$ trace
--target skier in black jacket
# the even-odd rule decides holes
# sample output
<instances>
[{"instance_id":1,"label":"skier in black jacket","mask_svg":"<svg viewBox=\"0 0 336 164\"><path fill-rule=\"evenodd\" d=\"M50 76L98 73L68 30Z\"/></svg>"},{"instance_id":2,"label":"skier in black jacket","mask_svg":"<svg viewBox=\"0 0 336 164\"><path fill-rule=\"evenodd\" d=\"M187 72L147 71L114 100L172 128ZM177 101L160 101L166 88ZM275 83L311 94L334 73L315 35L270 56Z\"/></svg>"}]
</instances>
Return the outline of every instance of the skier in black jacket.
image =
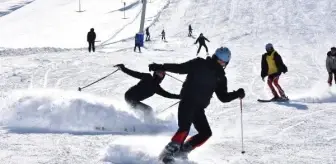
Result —
<instances>
[{"instance_id":1,"label":"skier in black jacket","mask_svg":"<svg viewBox=\"0 0 336 164\"><path fill-rule=\"evenodd\" d=\"M145 41L150 41L150 37L149 28L148 26L146 29L146 37Z\"/></svg>"},{"instance_id":2,"label":"skier in black jacket","mask_svg":"<svg viewBox=\"0 0 336 164\"><path fill-rule=\"evenodd\" d=\"M161 71L155 71L152 76L151 74L147 73L142 73L131 70L125 67L124 64L119 64L114 67L118 67L120 70L129 75L140 80L137 84L129 89L125 94L125 99L128 104L134 108L137 109L143 110L145 114L145 116L151 116L152 112L153 111L151 107L141 102L142 101L154 95L155 93L167 98L178 99L180 98L180 96L175 94L172 94L168 92L161 88L160 84L164 78L165 76L165 72Z\"/></svg>"},{"instance_id":3,"label":"skier in black jacket","mask_svg":"<svg viewBox=\"0 0 336 164\"><path fill-rule=\"evenodd\" d=\"M334 74L334 79L336 84L336 47L332 47L330 51L327 54L326 62L326 66L328 73L328 82L329 86L332 86L332 79Z\"/></svg>"},{"instance_id":4,"label":"skier in black jacket","mask_svg":"<svg viewBox=\"0 0 336 164\"><path fill-rule=\"evenodd\" d=\"M266 52L266 53L262 55L261 66L261 77L263 81L266 76L268 76L268 78L267 82L269 86L274 97L270 100L275 101L286 101L289 99L288 98L285 94L284 90L282 88L279 84L279 80L281 73L285 73L288 71L286 66L283 62L282 58L281 57L278 53L279 52L275 51L273 46L270 42L265 46ZM280 97L277 92L273 86L274 85L278 90L280 94Z\"/></svg>"},{"instance_id":5,"label":"skier in black jacket","mask_svg":"<svg viewBox=\"0 0 336 164\"><path fill-rule=\"evenodd\" d=\"M199 41L199 45L196 56L198 55L200 51L202 46L204 46L206 50L207 55L209 55L208 50L208 48L205 42L205 40L209 42L210 42L207 38L203 36L203 33L201 33L200 36L199 36L194 44L197 44Z\"/></svg>"},{"instance_id":6,"label":"skier in black jacket","mask_svg":"<svg viewBox=\"0 0 336 164\"><path fill-rule=\"evenodd\" d=\"M160 154L159 159L166 163L173 161L174 158L187 158L188 153L205 142L212 134L209 124L206 117L204 109L208 106L213 93L215 92L219 100L223 102L229 102L238 98L244 98L245 94L244 89L241 88L236 91L228 92L227 85L227 79L224 70L231 58L231 53L229 49L221 47L216 50L215 54L211 57L207 57L207 59L199 58L194 59L181 64L156 64L154 63L149 65L149 70L152 71L162 70L182 74L187 74L187 76L180 93L181 99L178 109L178 122L179 128L166 147ZM185 142L185 140L188 135L191 125L193 124L198 133Z\"/></svg>"},{"instance_id":7,"label":"skier in black jacket","mask_svg":"<svg viewBox=\"0 0 336 164\"><path fill-rule=\"evenodd\" d=\"M189 25L188 30L189 31L188 36L191 37L192 35L192 30L193 30L191 26L192 25Z\"/></svg>"},{"instance_id":8,"label":"skier in black jacket","mask_svg":"<svg viewBox=\"0 0 336 164\"><path fill-rule=\"evenodd\" d=\"M94 32L94 28L92 28L91 28L89 33L88 31L87 38L87 42L89 43L89 47L88 48L89 52L91 52L91 48L94 53L95 51L95 45L96 33Z\"/></svg>"}]
</instances>

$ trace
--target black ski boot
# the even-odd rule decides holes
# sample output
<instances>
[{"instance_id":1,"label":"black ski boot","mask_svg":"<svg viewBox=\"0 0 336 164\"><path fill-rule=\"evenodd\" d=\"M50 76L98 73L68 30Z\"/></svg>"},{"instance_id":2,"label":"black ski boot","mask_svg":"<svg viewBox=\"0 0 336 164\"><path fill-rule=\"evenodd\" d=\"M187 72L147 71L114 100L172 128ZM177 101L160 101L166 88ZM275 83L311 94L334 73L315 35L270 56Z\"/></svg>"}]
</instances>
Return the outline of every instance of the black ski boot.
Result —
<instances>
[{"instance_id":1,"label":"black ski boot","mask_svg":"<svg viewBox=\"0 0 336 164\"><path fill-rule=\"evenodd\" d=\"M289 99L286 95L282 95L279 99L278 101L283 101L281 102L289 101Z\"/></svg>"},{"instance_id":2,"label":"black ski boot","mask_svg":"<svg viewBox=\"0 0 336 164\"><path fill-rule=\"evenodd\" d=\"M171 142L167 144L164 149L160 154L159 156L159 160L161 160L166 164L170 164L174 162L174 157L175 153L179 152L180 148L180 144L173 142Z\"/></svg>"},{"instance_id":3,"label":"black ski boot","mask_svg":"<svg viewBox=\"0 0 336 164\"><path fill-rule=\"evenodd\" d=\"M278 101L280 98L281 97L275 96L271 99L269 100L274 101Z\"/></svg>"},{"instance_id":4,"label":"black ski boot","mask_svg":"<svg viewBox=\"0 0 336 164\"><path fill-rule=\"evenodd\" d=\"M174 156L176 158L178 158L184 160L188 160L188 154L193 150L192 145L191 146L188 142L184 144L181 146L180 152L179 150Z\"/></svg>"}]
</instances>

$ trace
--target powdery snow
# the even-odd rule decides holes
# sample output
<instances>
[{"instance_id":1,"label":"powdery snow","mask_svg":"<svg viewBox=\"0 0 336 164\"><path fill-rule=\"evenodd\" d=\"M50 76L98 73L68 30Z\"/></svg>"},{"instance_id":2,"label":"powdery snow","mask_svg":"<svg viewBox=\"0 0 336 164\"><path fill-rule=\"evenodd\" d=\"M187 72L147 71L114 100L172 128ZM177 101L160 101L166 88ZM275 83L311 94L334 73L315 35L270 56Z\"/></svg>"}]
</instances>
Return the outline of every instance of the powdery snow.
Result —
<instances>
[{"instance_id":1,"label":"powdery snow","mask_svg":"<svg viewBox=\"0 0 336 164\"><path fill-rule=\"evenodd\" d=\"M139 81L119 71L107 78L79 92L77 87L82 87L114 71L114 64L124 63L128 67L138 71L148 73L148 64L153 62L162 63L180 63L196 57L197 46L193 44L197 36L202 33L212 41L208 44L210 55L219 46L228 46L232 52L232 59L226 70L229 91L243 87L247 94L243 102L244 144L246 153L241 155L240 108L238 100L224 104L214 98L206 111L214 135L201 147L189 154L192 161L203 164L292 163L322 163L331 164L336 162L335 100L336 94L335 85L328 87L325 65L326 52L335 44L336 1L332 0L313 1L269 0L258 2L250 0L243 1L217 0L149 0L145 26L150 26L152 42L146 42L141 54L133 52L134 41L133 36L139 30L141 3L137 1L127 1L127 19L123 19L122 1L100 0L81 0L83 12L78 12L78 1L58 0L37 0L0 18L0 124L1 128L0 155L2 163L15 163L20 160L29 163L120 163L156 164L156 157L168 142L176 129L177 105L157 115L157 122L144 122L141 114L125 107L124 94L128 89ZM260 79L260 62L264 47L267 42L272 42L288 67L289 71L281 76L280 83L292 101L285 103L257 103L258 98L271 98L267 84ZM160 111L177 101L155 95L143 102L152 106L155 111ZM86 49L86 34L92 26L96 29L98 40L102 41L97 47L97 53L88 53ZM179 93L182 83L167 76L161 86L171 93ZM109 127L111 131L102 132L91 129L96 125ZM165 28L167 41L161 41L160 36L161 30ZM187 37L189 23L194 30L191 38ZM184 81L185 75L171 74ZM201 49L200 57L205 57L205 50ZM196 134L193 128L190 135Z\"/></svg>"}]
</instances>

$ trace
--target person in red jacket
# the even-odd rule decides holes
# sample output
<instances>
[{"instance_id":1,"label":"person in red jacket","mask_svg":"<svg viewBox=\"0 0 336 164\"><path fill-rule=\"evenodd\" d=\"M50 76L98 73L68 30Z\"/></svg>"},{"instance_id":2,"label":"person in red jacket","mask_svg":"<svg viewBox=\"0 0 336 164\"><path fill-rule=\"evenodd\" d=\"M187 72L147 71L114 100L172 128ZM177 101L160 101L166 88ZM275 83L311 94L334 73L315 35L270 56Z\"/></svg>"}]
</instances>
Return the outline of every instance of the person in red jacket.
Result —
<instances>
[{"instance_id":1,"label":"person in red jacket","mask_svg":"<svg viewBox=\"0 0 336 164\"><path fill-rule=\"evenodd\" d=\"M263 81L266 76L268 76L268 81L267 79L268 86L269 86L274 97L271 99L272 101L283 100L288 100L288 98L285 94L284 90L282 88L279 84L279 80L281 73L285 73L287 72L287 68L285 64L283 62L281 57L270 42L265 46L266 52L266 53L262 55L261 66L261 77ZM274 87L274 86L278 89L280 96L278 94Z\"/></svg>"}]
</instances>

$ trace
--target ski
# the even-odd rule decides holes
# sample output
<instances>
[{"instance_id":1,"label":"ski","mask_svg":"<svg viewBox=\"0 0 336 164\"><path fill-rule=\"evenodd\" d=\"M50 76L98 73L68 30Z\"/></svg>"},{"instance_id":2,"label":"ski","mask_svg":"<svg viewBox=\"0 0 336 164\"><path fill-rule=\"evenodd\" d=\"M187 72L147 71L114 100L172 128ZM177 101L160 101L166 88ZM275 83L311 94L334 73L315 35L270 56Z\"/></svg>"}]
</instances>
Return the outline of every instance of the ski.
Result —
<instances>
[{"instance_id":1,"label":"ski","mask_svg":"<svg viewBox=\"0 0 336 164\"><path fill-rule=\"evenodd\" d=\"M263 99L259 99L256 101L261 102L272 102L274 100L268 99L270 100Z\"/></svg>"},{"instance_id":2,"label":"ski","mask_svg":"<svg viewBox=\"0 0 336 164\"><path fill-rule=\"evenodd\" d=\"M112 131L117 132L117 131L107 128L103 126L97 126L93 128L98 131L106 131L107 132ZM129 132L136 132L136 131L135 127L131 128L124 128L123 132L121 131L120 130L121 133L126 132L126 133Z\"/></svg>"},{"instance_id":3,"label":"ski","mask_svg":"<svg viewBox=\"0 0 336 164\"><path fill-rule=\"evenodd\" d=\"M262 103L271 102L287 102L290 100L288 99L280 99L276 100L268 99L270 100L264 99L258 99L257 101Z\"/></svg>"}]
</instances>

